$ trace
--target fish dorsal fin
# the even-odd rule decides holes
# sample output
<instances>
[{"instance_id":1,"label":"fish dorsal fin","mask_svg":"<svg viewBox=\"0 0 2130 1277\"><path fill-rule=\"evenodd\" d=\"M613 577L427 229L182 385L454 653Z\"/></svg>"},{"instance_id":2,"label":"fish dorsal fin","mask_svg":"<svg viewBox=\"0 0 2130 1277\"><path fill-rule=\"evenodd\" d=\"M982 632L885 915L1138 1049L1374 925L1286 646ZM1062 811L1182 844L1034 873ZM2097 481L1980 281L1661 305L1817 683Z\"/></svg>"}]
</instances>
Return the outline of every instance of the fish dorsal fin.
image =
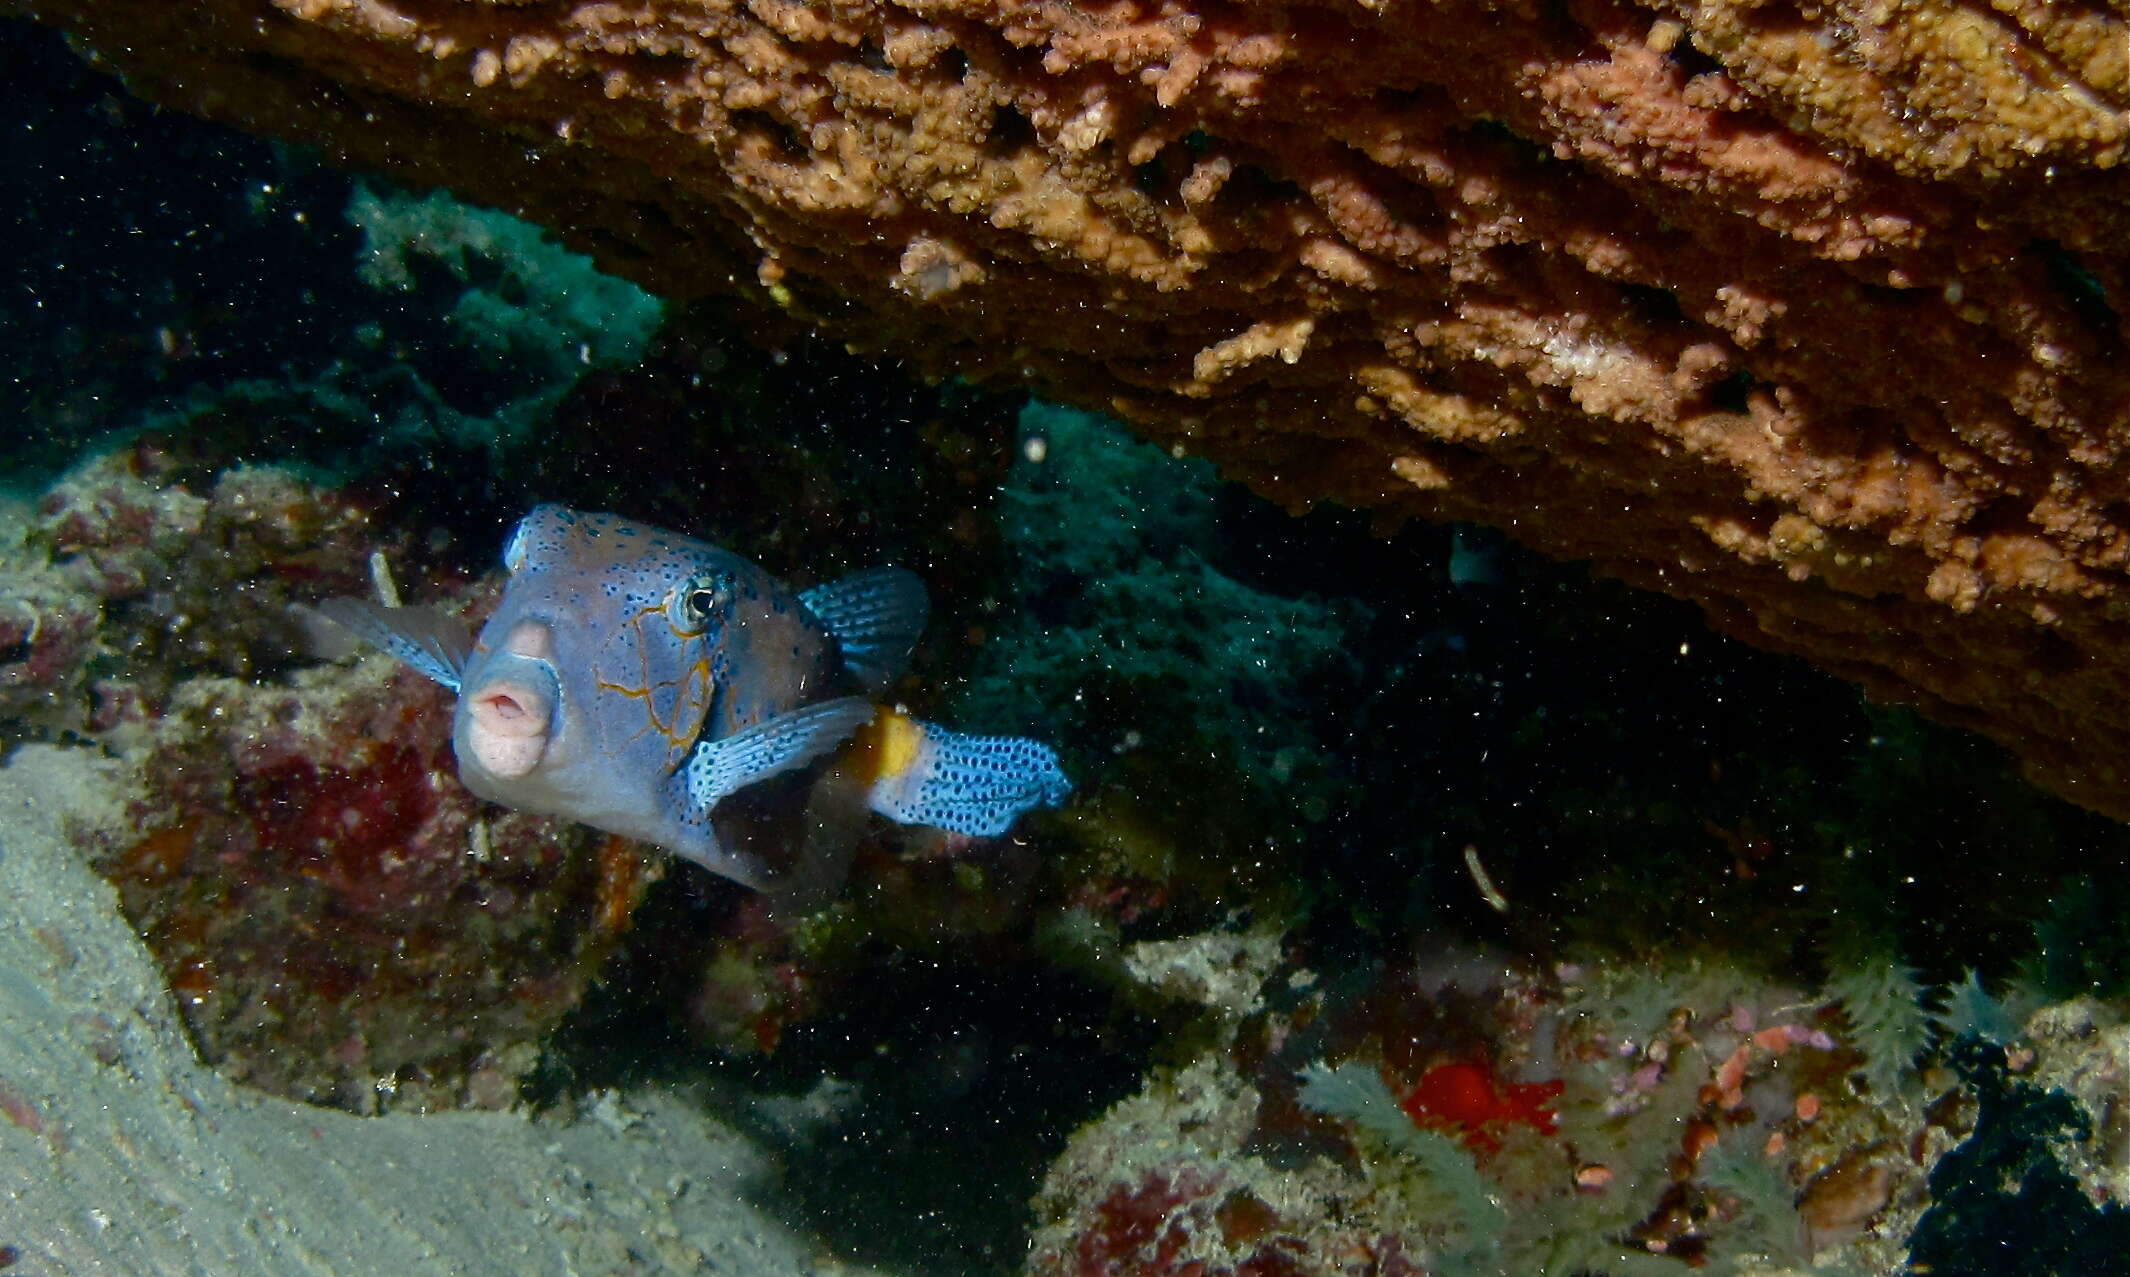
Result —
<instances>
[{"instance_id":1,"label":"fish dorsal fin","mask_svg":"<svg viewBox=\"0 0 2130 1277\"><path fill-rule=\"evenodd\" d=\"M901 675L928 618L926 587L914 573L892 566L861 571L800 593L800 600L835 638L845 666L869 691L881 691Z\"/></svg>"},{"instance_id":2,"label":"fish dorsal fin","mask_svg":"<svg viewBox=\"0 0 2130 1277\"><path fill-rule=\"evenodd\" d=\"M316 612L456 694L474 643L466 626L459 619L430 606L389 607L356 597L335 597L316 604Z\"/></svg>"}]
</instances>

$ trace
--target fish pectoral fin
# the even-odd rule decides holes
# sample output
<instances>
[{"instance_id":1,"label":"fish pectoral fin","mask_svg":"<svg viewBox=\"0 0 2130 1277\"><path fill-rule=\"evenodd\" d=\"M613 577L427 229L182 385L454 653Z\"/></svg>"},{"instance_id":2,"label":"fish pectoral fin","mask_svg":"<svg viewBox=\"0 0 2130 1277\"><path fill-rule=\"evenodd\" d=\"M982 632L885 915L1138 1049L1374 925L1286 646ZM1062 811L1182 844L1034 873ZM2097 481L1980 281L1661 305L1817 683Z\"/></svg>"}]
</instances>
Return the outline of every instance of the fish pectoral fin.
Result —
<instances>
[{"instance_id":1,"label":"fish pectoral fin","mask_svg":"<svg viewBox=\"0 0 2130 1277\"><path fill-rule=\"evenodd\" d=\"M874 707L862 698L850 697L813 704L766 720L725 737L698 743L683 767L689 800L701 811L710 812L722 798L743 788L805 765L836 748L874 715Z\"/></svg>"},{"instance_id":2,"label":"fish pectoral fin","mask_svg":"<svg viewBox=\"0 0 2130 1277\"><path fill-rule=\"evenodd\" d=\"M1072 790L1053 750L1037 741L1015 737L966 735L897 715L889 716L870 733L878 766L867 803L874 811L900 823L923 825L972 836L993 836L1004 833L1025 811L1060 805Z\"/></svg>"},{"instance_id":3,"label":"fish pectoral fin","mask_svg":"<svg viewBox=\"0 0 2130 1277\"><path fill-rule=\"evenodd\" d=\"M928 619L928 602L925 586L914 573L893 566L861 571L802 592L799 599L836 640L844 664L870 691L881 691L903 672Z\"/></svg>"},{"instance_id":4,"label":"fish pectoral fin","mask_svg":"<svg viewBox=\"0 0 2130 1277\"><path fill-rule=\"evenodd\" d=\"M474 640L461 620L431 606L389 607L356 597L335 597L316 604L315 611L381 651L454 692L458 692Z\"/></svg>"}]
</instances>

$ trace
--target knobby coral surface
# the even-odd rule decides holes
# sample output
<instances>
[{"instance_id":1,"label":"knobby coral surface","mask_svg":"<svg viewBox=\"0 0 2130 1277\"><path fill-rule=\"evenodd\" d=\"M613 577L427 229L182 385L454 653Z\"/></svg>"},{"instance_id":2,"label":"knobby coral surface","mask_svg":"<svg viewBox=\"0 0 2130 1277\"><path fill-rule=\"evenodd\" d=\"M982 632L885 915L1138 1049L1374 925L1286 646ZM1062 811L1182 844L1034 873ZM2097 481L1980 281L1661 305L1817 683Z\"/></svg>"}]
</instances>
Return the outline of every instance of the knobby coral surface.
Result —
<instances>
[{"instance_id":1,"label":"knobby coral surface","mask_svg":"<svg viewBox=\"0 0 2130 1277\"><path fill-rule=\"evenodd\" d=\"M67 26L149 97L487 199L555 226L607 265L672 297L739 291L926 371L1024 383L1127 419L1293 505L1333 499L1383 512L1490 521L1535 546L1701 602L1718 627L1791 652L2011 744L2043 783L2098 808L2130 815L2130 648L2120 619L2130 558L2130 370L2121 309L2130 289L2130 9L2120 0L2075 5L1574 0L1260 4L964 2L487 4L453 0L7 0L8 6Z\"/></svg>"}]
</instances>

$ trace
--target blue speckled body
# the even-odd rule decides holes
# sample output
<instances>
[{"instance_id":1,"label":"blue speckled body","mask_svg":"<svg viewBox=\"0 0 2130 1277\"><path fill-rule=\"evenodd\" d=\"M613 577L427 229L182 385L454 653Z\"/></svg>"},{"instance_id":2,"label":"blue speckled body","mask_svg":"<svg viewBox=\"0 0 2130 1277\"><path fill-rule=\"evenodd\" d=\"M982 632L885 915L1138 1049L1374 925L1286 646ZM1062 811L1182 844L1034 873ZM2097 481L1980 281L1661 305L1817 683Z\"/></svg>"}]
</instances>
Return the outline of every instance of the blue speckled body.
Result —
<instances>
[{"instance_id":1,"label":"blue speckled body","mask_svg":"<svg viewBox=\"0 0 2130 1277\"><path fill-rule=\"evenodd\" d=\"M719 847L706 810L691 801L681 766L701 740L715 741L806 703L853 691L829 634L796 595L759 567L716 546L609 515L542 506L524 517L504 553L511 579L467 661L454 729L462 779L475 794L513 807L579 819L604 830L657 843L744 881L757 876ZM527 624L545 628L550 646L545 662L558 685L547 755L539 768L522 777L491 774L464 739L482 688L526 662L509 640ZM701 617L684 614L679 605L693 590L711 605Z\"/></svg>"},{"instance_id":2,"label":"blue speckled body","mask_svg":"<svg viewBox=\"0 0 2130 1277\"><path fill-rule=\"evenodd\" d=\"M610 515L542 505L522 519L503 552L509 579L497 608L474 640L457 619L430 608L388 606L351 598L326 600L319 611L459 695L452 736L462 781L477 795L504 805L581 821L612 833L656 843L739 882L802 892L848 851L865 807L896 821L978 836L1001 835L1028 809L1062 803L1071 788L1048 747L1020 738L963 735L877 708L855 692L882 689L901 671L923 625L927 607L922 583L901 568L874 568L796 594L747 560L712 545ZM728 845L714 825L728 799L814 765L825 781L809 786L795 866L776 874L746 841Z\"/></svg>"}]
</instances>

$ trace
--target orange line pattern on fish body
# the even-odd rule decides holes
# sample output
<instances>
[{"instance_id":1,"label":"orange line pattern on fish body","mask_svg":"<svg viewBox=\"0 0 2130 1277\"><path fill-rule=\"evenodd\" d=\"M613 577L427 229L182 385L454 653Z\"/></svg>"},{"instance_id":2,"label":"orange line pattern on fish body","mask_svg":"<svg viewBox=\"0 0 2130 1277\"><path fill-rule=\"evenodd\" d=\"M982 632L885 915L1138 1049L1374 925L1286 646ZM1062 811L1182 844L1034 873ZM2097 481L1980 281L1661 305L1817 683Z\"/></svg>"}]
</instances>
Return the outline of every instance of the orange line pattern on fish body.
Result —
<instances>
[{"instance_id":1,"label":"orange line pattern on fish body","mask_svg":"<svg viewBox=\"0 0 2130 1277\"><path fill-rule=\"evenodd\" d=\"M665 624L664 607L641 607L625 622L635 630L635 651L640 667L638 684L613 682L595 667L594 684L597 690L639 702L643 707L646 727L628 739L632 742L654 731L667 743L668 769L679 767L696 744L716 686L706 646L692 659L683 678L653 681L649 667L649 640L643 632L644 617L655 615ZM666 688L676 689L675 714L671 723L660 721L653 693ZM690 724L680 721L679 709L692 703L703 708ZM698 630L691 634L675 630L681 638L698 637L706 631ZM688 691L699 686L701 695L691 698Z\"/></svg>"}]
</instances>

